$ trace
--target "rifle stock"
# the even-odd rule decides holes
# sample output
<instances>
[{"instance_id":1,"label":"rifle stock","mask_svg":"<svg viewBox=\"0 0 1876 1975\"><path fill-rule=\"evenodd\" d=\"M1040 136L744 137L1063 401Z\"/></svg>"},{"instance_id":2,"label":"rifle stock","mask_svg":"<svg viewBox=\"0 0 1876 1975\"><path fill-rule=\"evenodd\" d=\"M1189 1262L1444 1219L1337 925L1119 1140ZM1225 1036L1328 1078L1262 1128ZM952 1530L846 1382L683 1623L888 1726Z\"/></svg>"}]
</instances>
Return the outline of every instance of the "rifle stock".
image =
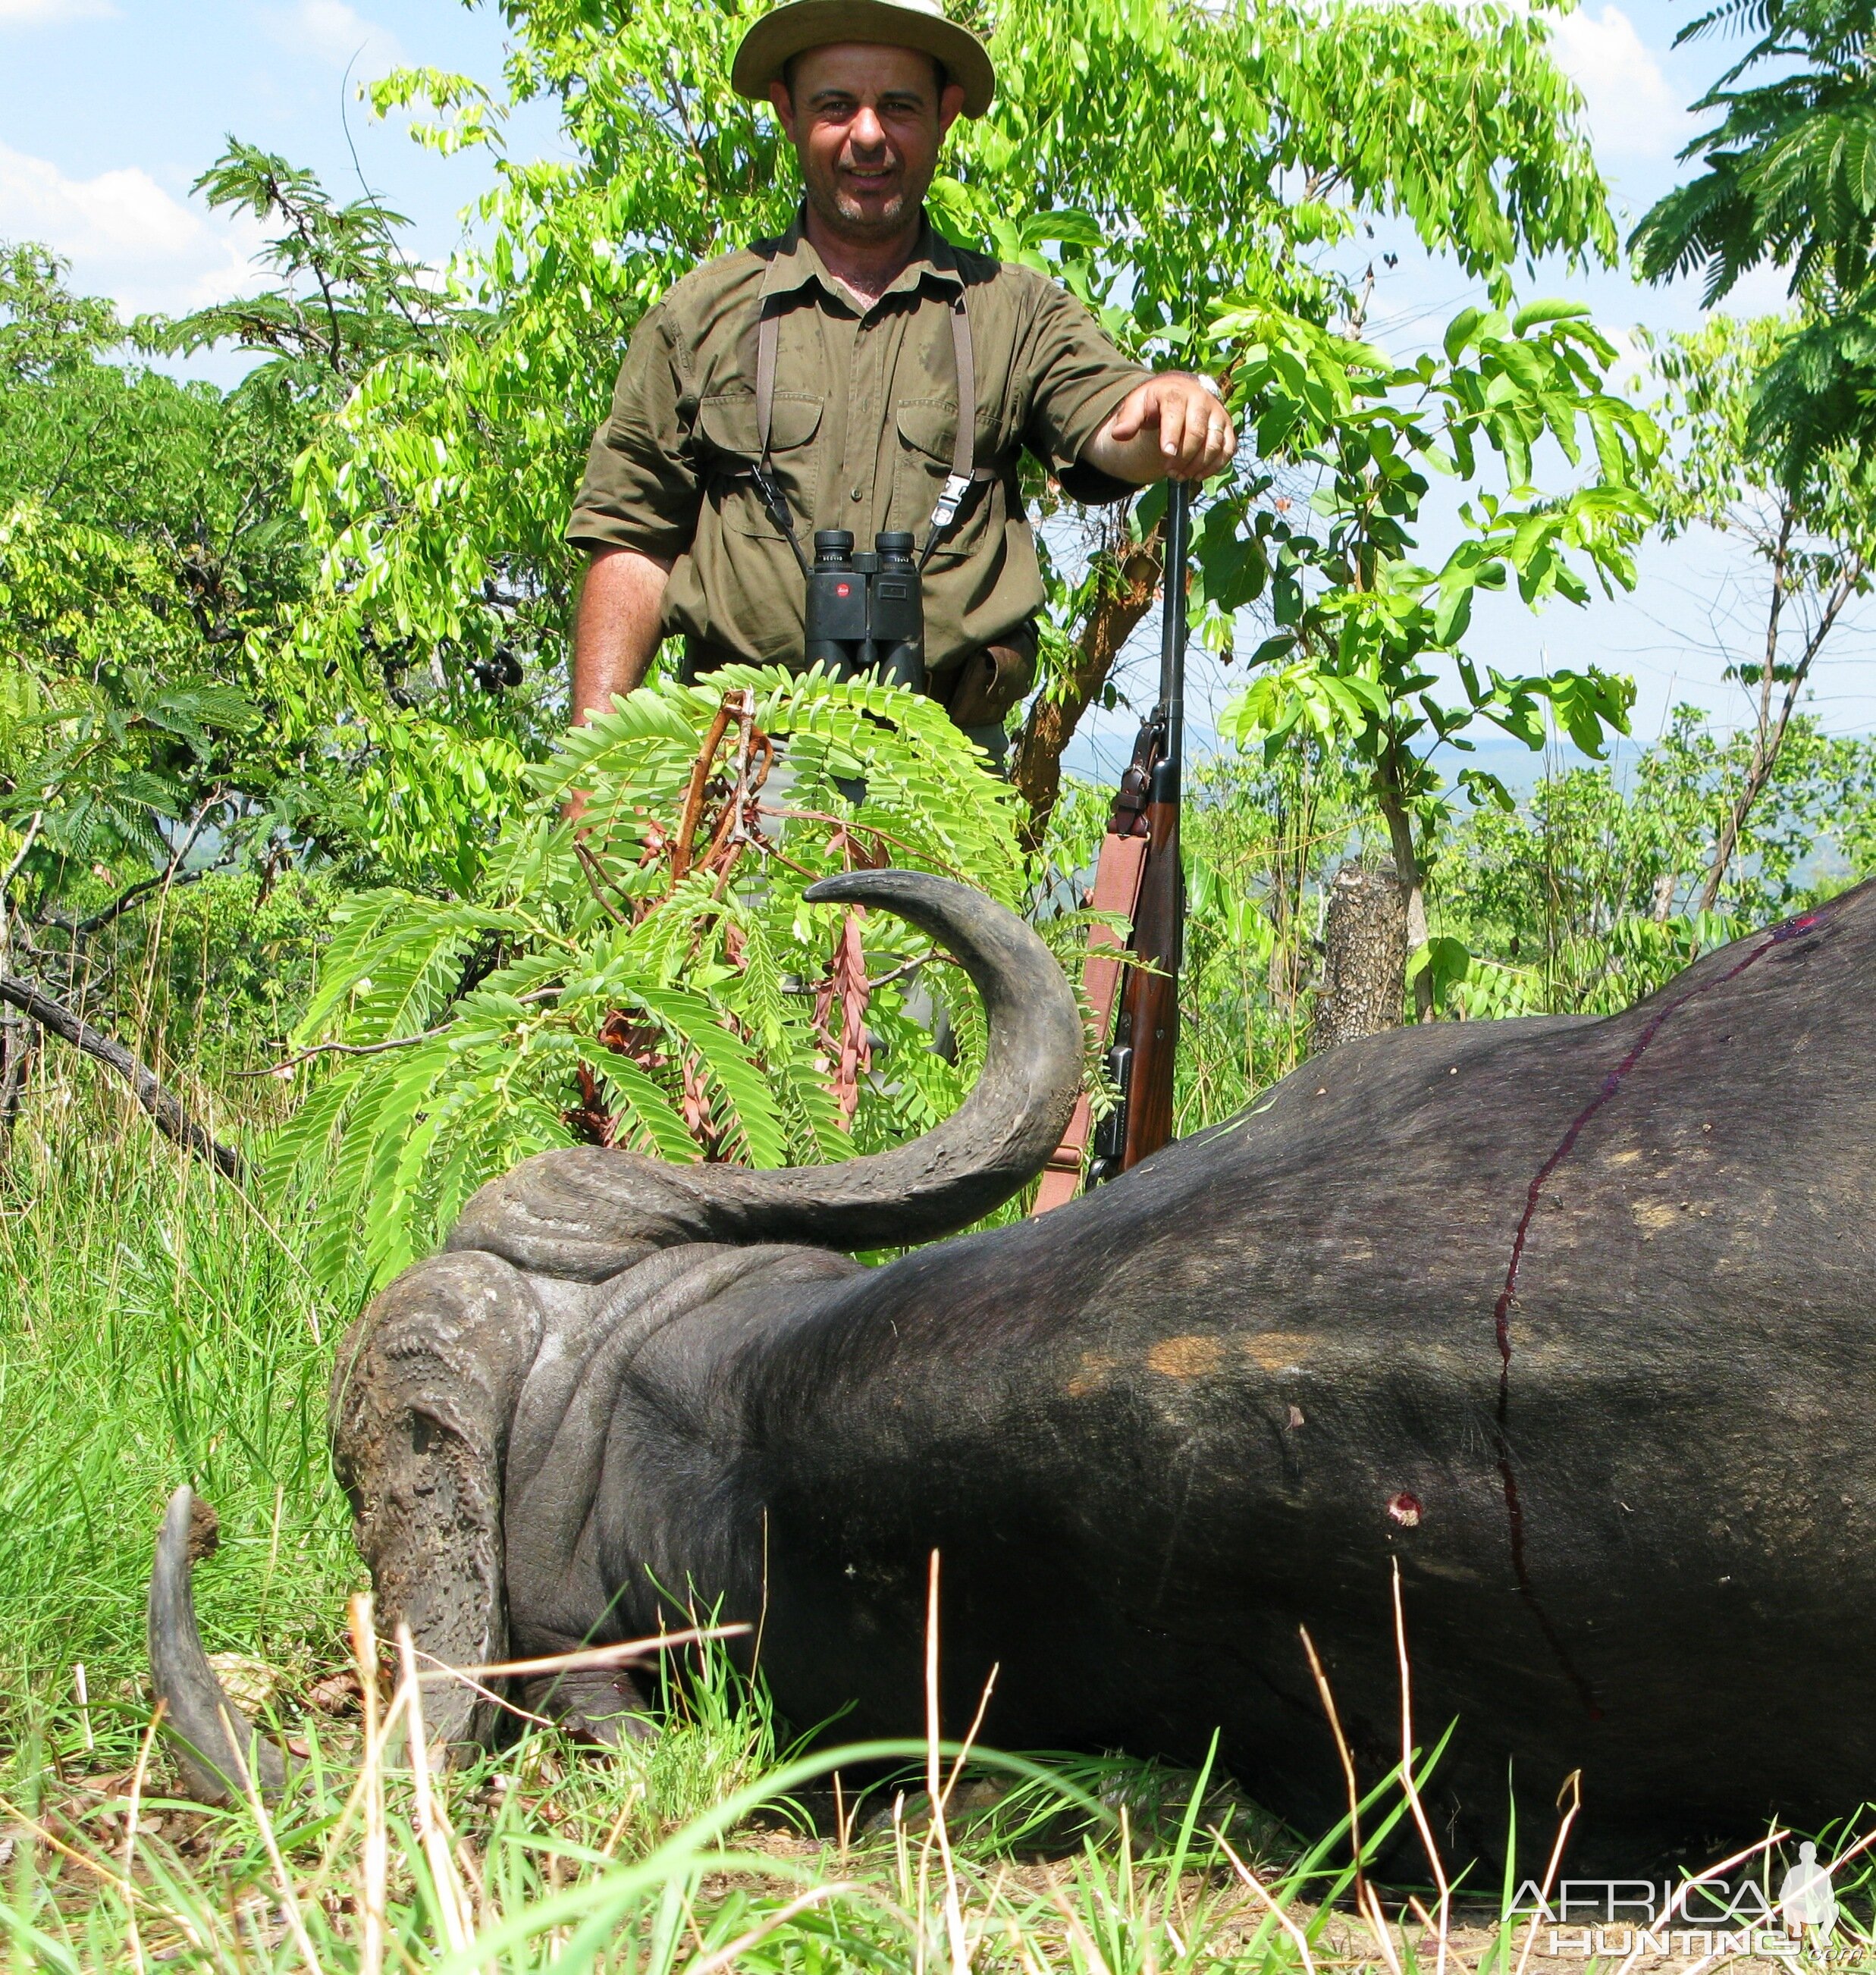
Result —
<instances>
[{"instance_id":1,"label":"rifle stock","mask_svg":"<svg viewBox=\"0 0 1876 1975\"><path fill-rule=\"evenodd\" d=\"M1169 1143L1173 1135L1174 1080L1180 1024L1178 994L1184 902L1180 841L1186 570L1190 537L1190 488L1176 481L1169 488L1166 537L1160 697L1141 729L1111 812L1096 876L1097 909L1114 909L1124 894L1131 905L1127 950L1144 964L1127 968L1106 1063L1121 1099L1095 1129L1085 1182L1089 1188L1115 1176ZM1042 1181L1033 1212L1046 1211L1071 1197L1088 1127L1085 1099ZM1114 999L1115 962L1100 950L1114 943L1103 928L1091 935L1087 990L1098 1018L1104 1019Z\"/></svg>"},{"instance_id":2,"label":"rifle stock","mask_svg":"<svg viewBox=\"0 0 1876 1975\"><path fill-rule=\"evenodd\" d=\"M1134 924L1131 948L1137 959L1147 964L1131 968L1121 1011L1131 1050L1121 1166L1124 1171L1170 1142L1173 1135L1174 1076L1179 1033L1178 980L1183 893L1179 840L1180 808L1177 763L1168 761L1155 773L1154 796L1145 813L1150 846Z\"/></svg>"}]
</instances>

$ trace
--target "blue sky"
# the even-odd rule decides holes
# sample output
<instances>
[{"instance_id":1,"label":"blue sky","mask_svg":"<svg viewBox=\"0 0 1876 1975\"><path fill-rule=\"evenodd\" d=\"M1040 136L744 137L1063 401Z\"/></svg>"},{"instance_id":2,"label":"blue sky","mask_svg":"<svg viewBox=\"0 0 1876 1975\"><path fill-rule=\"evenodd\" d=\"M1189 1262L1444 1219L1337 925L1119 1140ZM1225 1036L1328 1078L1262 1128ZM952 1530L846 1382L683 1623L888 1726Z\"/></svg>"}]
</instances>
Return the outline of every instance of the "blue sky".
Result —
<instances>
[{"instance_id":1,"label":"blue sky","mask_svg":"<svg viewBox=\"0 0 1876 1975\"><path fill-rule=\"evenodd\" d=\"M1750 652L1763 636L1763 598L1753 562L1733 539L1700 531L1680 542L1645 546L1634 593L1581 610L1557 603L1535 616L1511 596L1483 600L1470 642L1475 656L1506 665L1601 664L1636 679L1636 738L1651 738L1677 701L1691 701L1728 725L1745 716L1745 697L1722 676L1729 662ZM1704 8L1642 0L1590 2L1555 21L1558 58L1583 90L1598 155L1624 236L1682 172L1675 154L1710 121L1687 110L1744 46L1737 38L1709 35L1677 50L1671 45L1679 26ZM1573 274L1549 267L1521 282L1523 293L1564 294L1589 301L1601 324L1626 348L1625 330L1641 324L1658 333L1694 329L1702 320L1698 281L1644 288L1618 270ZM1832 732L1862 733L1876 728L1876 607L1855 606L1814 672L1813 709ZM1393 347L1430 340L1457 307L1483 297L1454 275L1406 251L1392 292L1378 294L1371 325ZM1785 304L1783 280L1774 270L1760 269L1742 282L1726 304L1730 313L1747 315L1780 311Z\"/></svg>"},{"instance_id":2,"label":"blue sky","mask_svg":"<svg viewBox=\"0 0 1876 1975\"><path fill-rule=\"evenodd\" d=\"M258 229L205 212L189 189L232 133L318 169L337 193L355 192L361 169L373 189L415 221L419 250L441 259L458 237L457 214L485 182L479 159L440 160L414 146L400 125L380 123L343 84L407 63L462 70L494 80L505 41L499 15L436 0L374 0L364 9L342 0L0 0L0 237L47 238L71 260L81 284L117 296L128 309L186 307L229 293L242 281Z\"/></svg>"},{"instance_id":3,"label":"blue sky","mask_svg":"<svg viewBox=\"0 0 1876 1975\"><path fill-rule=\"evenodd\" d=\"M486 182L479 158L439 159L413 144L400 123L379 123L354 94L357 81L403 62L462 70L492 81L503 56L504 24L493 8L431 0L0 0L0 238L43 238L72 260L77 282L133 310L185 308L232 292L244 284L259 232L251 222L206 213L188 189L231 132L314 167L341 193L365 182L414 222L416 250L441 261L460 236L459 213ZM1493 600L1472 641L1476 655L1503 665L1602 662L1637 679L1637 737L1657 731L1674 701L1691 698L1726 721L1741 717L1742 697L1721 676L1730 656L1749 650L1756 634L1752 568L1729 539L1705 536L1647 550L1636 594L1579 611L1558 605L1535 619L1512 600ZM1595 142L1625 230L1677 175L1674 154L1700 127L1684 111L1738 45L1723 38L1672 50L1674 31L1690 10L1649 0L1591 0L1555 22L1559 58L1585 91ZM1407 251L1377 285L1370 330L1400 350L1432 339L1453 311L1477 297L1457 271ZM1642 289L1618 271L1573 275L1546 268L1526 291L1582 297L1609 330L1689 328L1699 320L1698 294L1688 286ZM1876 611L1864 610L1819 667L1815 708L1833 731L1876 729ZM1735 305L1748 312L1779 305L1780 283L1766 276L1751 283ZM551 148L552 123L545 114L515 132L517 151ZM1235 682L1214 675L1194 680L1200 714ZM1408 245L1383 230L1375 248Z\"/></svg>"}]
</instances>

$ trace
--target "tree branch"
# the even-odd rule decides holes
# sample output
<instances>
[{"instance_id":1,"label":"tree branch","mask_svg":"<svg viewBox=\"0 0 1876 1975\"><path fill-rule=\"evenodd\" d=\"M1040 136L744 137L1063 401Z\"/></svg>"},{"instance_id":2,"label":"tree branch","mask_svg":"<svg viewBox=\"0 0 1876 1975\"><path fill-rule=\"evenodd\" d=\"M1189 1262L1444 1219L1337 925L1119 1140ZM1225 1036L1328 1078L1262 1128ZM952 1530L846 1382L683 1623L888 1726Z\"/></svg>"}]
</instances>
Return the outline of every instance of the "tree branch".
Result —
<instances>
[{"instance_id":1,"label":"tree branch","mask_svg":"<svg viewBox=\"0 0 1876 1975\"><path fill-rule=\"evenodd\" d=\"M48 922L76 938L86 938L115 921L151 893L168 884L173 889L197 882L211 874L211 867L201 867L192 871L177 872L172 868L134 883L97 912L83 918L56 912L48 915Z\"/></svg>"},{"instance_id":2,"label":"tree branch","mask_svg":"<svg viewBox=\"0 0 1876 1975\"><path fill-rule=\"evenodd\" d=\"M453 1024L453 1016L450 1020L421 1032L366 1044L351 1044L337 1041L323 1042L287 1057L278 1063L258 1069L237 1071L235 1074L242 1077L281 1076L304 1063L328 1053L353 1057L367 1057L410 1047L433 1040L446 1033Z\"/></svg>"},{"instance_id":3,"label":"tree branch","mask_svg":"<svg viewBox=\"0 0 1876 1975\"><path fill-rule=\"evenodd\" d=\"M131 885L100 911L82 919L54 912L48 915L48 922L77 939L83 939L111 923L150 892L160 889L170 889L199 881L220 867L217 866L201 866L193 871L183 871L180 867L199 838L210 814L222 804L224 791L217 787L199 808L184 840L173 853L164 870Z\"/></svg>"},{"instance_id":4,"label":"tree branch","mask_svg":"<svg viewBox=\"0 0 1876 1975\"><path fill-rule=\"evenodd\" d=\"M1152 605L1162 574L1161 527L1157 523L1139 542L1126 545L1114 570L1104 577L1078 642L1078 656L1060 694L1040 693L1032 704L1015 750L1012 779L1030 812L1022 833L1031 849L1040 845L1060 791L1061 757L1084 712L1104 685L1123 646Z\"/></svg>"},{"instance_id":5,"label":"tree branch","mask_svg":"<svg viewBox=\"0 0 1876 1975\"><path fill-rule=\"evenodd\" d=\"M415 1046L446 1034L455 1023L453 1014L447 1020L423 1031L364 1044L349 1043L337 1040L322 1042L287 1057L280 1063L259 1069L239 1071L234 1073L242 1077L278 1076L304 1063L328 1053L351 1057L368 1057ZM562 991L558 986L548 986L529 991L515 998L524 1005L552 998Z\"/></svg>"},{"instance_id":6,"label":"tree branch","mask_svg":"<svg viewBox=\"0 0 1876 1975\"><path fill-rule=\"evenodd\" d=\"M23 866L38 835L43 821L44 810L41 809L35 811L29 822L18 851L3 875L0 875L0 900L3 900L5 893L10 889L12 881ZM0 940L4 938L4 932L0 931Z\"/></svg>"},{"instance_id":7,"label":"tree branch","mask_svg":"<svg viewBox=\"0 0 1876 1975\"><path fill-rule=\"evenodd\" d=\"M1712 911L1752 810L1776 771L1790 722L1815 659L1862 578L1865 566L1860 555L1849 557L1822 606L1786 685L1786 692L1775 717L1772 708L1781 613L1788 593L1785 573L1791 524L1789 520L1780 532L1774 561L1774 590L1769 610L1765 658L1760 683L1760 700L1752 755L1739 794L1723 819L1696 909Z\"/></svg>"},{"instance_id":8,"label":"tree branch","mask_svg":"<svg viewBox=\"0 0 1876 1975\"><path fill-rule=\"evenodd\" d=\"M275 192L281 212L288 216L306 249L307 262L321 291L330 326L329 363L334 374L343 374L344 343L335 297L311 235L306 211L291 201L282 189Z\"/></svg>"},{"instance_id":9,"label":"tree branch","mask_svg":"<svg viewBox=\"0 0 1876 1975\"><path fill-rule=\"evenodd\" d=\"M18 1009L35 1023L114 1070L130 1084L140 1106L164 1135L211 1165L225 1178L239 1181L244 1177L245 1163L237 1152L216 1142L206 1129L189 1117L179 1099L123 1044L83 1020L74 1011L21 978L0 972L0 1001Z\"/></svg>"}]
</instances>

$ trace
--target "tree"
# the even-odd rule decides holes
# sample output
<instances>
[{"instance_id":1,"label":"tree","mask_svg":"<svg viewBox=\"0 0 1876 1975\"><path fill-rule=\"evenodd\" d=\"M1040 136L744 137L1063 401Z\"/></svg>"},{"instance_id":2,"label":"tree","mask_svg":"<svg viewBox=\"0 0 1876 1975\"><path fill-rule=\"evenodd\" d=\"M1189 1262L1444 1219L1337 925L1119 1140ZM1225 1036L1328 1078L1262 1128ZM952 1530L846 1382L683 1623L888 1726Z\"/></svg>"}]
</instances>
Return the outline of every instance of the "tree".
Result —
<instances>
[{"instance_id":1,"label":"tree","mask_svg":"<svg viewBox=\"0 0 1876 1975\"><path fill-rule=\"evenodd\" d=\"M357 1267L381 1282L441 1236L476 1187L529 1154L580 1139L689 1162L704 1157L765 1167L834 1160L923 1131L956 1106L982 1060L982 1017L968 988L923 936L892 916L804 902L809 883L832 872L890 863L963 878L1012 906L1024 889L1012 794L986 788L971 748L933 702L877 682L732 667L697 688L658 682L563 738L492 856L488 880L474 900L376 887L347 902L288 1063L331 1068L273 1147L268 1178L278 1198L311 1214L314 1267L336 1282ZM950 1013L957 1049L940 1056L908 1000L917 984ZM787 745L794 780L784 802L762 791L779 742ZM578 835L562 813L573 788L587 792Z\"/></svg>"},{"instance_id":2,"label":"tree","mask_svg":"<svg viewBox=\"0 0 1876 1975\"><path fill-rule=\"evenodd\" d=\"M1655 369L1668 388L1665 414L1677 443L1662 454L1657 491L1664 533L1671 538L1699 523L1745 541L1765 576L1759 649L1730 659L1725 675L1751 692L1754 712L1749 754L1716 832L1696 909L1713 909L1753 808L1770 782L1815 662L1852 600L1868 593L1876 541L1867 475L1851 468L1841 449L1821 457L1795 487L1779 477L1777 459L1754 442L1753 413L1761 384L1802 330L1789 320L1769 317L1746 324L1716 316L1699 333L1670 338L1656 353Z\"/></svg>"},{"instance_id":3,"label":"tree","mask_svg":"<svg viewBox=\"0 0 1876 1975\"><path fill-rule=\"evenodd\" d=\"M1871 64L1871 0L1725 0L1680 30L1677 46L1725 27L1752 30L1757 38L1693 107L1720 117L1680 154L1705 169L1658 201L1637 226L1631 243L1644 277L1654 281L1702 272L1707 306L1721 301L1744 273L1762 265L1789 270L1789 293L1799 306L1800 326L1773 350L1754 391L1746 426L1752 449L1774 453L1777 478L1795 489L1838 453L1864 454L1876 430L1876 77Z\"/></svg>"},{"instance_id":4,"label":"tree","mask_svg":"<svg viewBox=\"0 0 1876 1975\"><path fill-rule=\"evenodd\" d=\"M281 227L265 253L277 280L266 292L179 319L145 318L127 330L106 304L70 295L56 260L31 246L0 255L0 635L13 721L0 746L0 822L39 817L33 856L21 872L41 899L122 863L133 886L208 826L222 861L318 849L341 858L355 850L342 718L306 669L294 627L317 572L295 491L295 464L327 416L370 371L433 337L447 307L397 247L398 219L368 200L335 205L311 176L252 147L235 143L196 183L213 205L245 207ZM118 360L133 350L186 353L231 341L265 357L227 393ZM380 685L396 693L400 660L389 655ZM296 716L312 702L329 716L323 724Z\"/></svg>"},{"instance_id":5,"label":"tree","mask_svg":"<svg viewBox=\"0 0 1876 1975\"><path fill-rule=\"evenodd\" d=\"M1509 812L1490 805L1466 818L1440 863L1436 907L1440 925L1470 949L1470 961L1450 998L1456 1011L1478 1017L1541 1012L1612 1014L1665 983L1700 954L1780 917L1876 865L1876 749L1869 741L1825 737L1809 716L1795 715L1762 799L1745 820L1723 889L1711 908L1700 904L1701 877L1754 744L1749 731L1718 738L1697 708L1677 707L1667 731L1618 773L1605 766L1581 767L1545 776L1528 800Z\"/></svg>"},{"instance_id":6,"label":"tree","mask_svg":"<svg viewBox=\"0 0 1876 1975\"><path fill-rule=\"evenodd\" d=\"M466 889L497 833L504 800L518 800L523 737L538 728L530 708L495 704L524 679L512 644L498 635L446 665L437 645L417 635L393 600L369 620L298 610L272 640L268 726L295 771L300 841L364 876L401 875ZM278 228L262 257L275 278L264 292L176 319L145 318L137 331L147 347L186 353L228 343L262 357L235 395L291 437L295 473L288 526L315 602L332 591L332 571L320 567L319 551L347 552L308 528L307 470L321 437L363 394L391 387L453 342L471 347L489 326L473 307L411 261L398 237L405 221L371 196L340 205L312 174L255 146L235 141L196 184L212 207L245 209ZM431 556L449 552L446 487L413 518ZM496 559L479 572L480 594L498 614L518 607Z\"/></svg>"},{"instance_id":7,"label":"tree","mask_svg":"<svg viewBox=\"0 0 1876 1975\"><path fill-rule=\"evenodd\" d=\"M1524 601L1587 600L1588 581L1632 585L1632 546L1653 511L1644 488L1660 449L1653 419L1604 388L1614 351L1576 306L1549 302L1518 313L1466 309L1448 326L1440 355L1397 366L1383 353L1256 305L1221 314L1216 330L1242 350L1236 370L1262 456L1307 464L1319 475L1309 512L1322 527L1294 521L1281 498L1258 509L1256 525L1272 570L1274 631L1252 659L1261 672L1221 716L1221 734L1274 756L1301 729L1347 747L1364 771L1407 901L1407 941L1426 945L1425 883L1453 801L1435 761L1439 750L1473 751L1467 730L1483 719L1536 750L1546 738L1546 711L1585 753L1599 754L1609 731L1624 731L1633 685L1593 668L1517 677L1478 666L1463 649L1475 593L1515 581ZM1420 511L1434 472L1479 481L1485 453L1498 455L1505 491L1480 491L1460 509L1465 536L1437 570L1412 559ZM1539 449L1548 441L1572 468L1586 459L1595 469L1568 491L1545 495L1533 484ZM1456 780L1473 800L1512 805L1495 774L1466 767ZM1421 1018L1433 1013L1436 981L1425 964L1414 979Z\"/></svg>"},{"instance_id":8,"label":"tree","mask_svg":"<svg viewBox=\"0 0 1876 1975\"><path fill-rule=\"evenodd\" d=\"M10 718L0 739L0 823L39 819L34 849L20 874L46 902L99 865L137 876L167 856L166 833L224 797L235 780L264 785L267 772L246 748L256 673L251 641L304 587L304 567L281 534L290 489L291 451L265 416L213 390L110 361L126 338L107 305L69 295L60 263L28 246L0 256L0 683Z\"/></svg>"},{"instance_id":9,"label":"tree","mask_svg":"<svg viewBox=\"0 0 1876 1975\"><path fill-rule=\"evenodd\" d=\"M941 209L963 234L1042 265L1054 245L1056 267L1097 306L1123 347L1149 361L1201 362L1230 386L1237 353L1214 329L1221 307L1252 297L1323 327L1355 307L1353 294L1317 251L1351 237L1366 215L1406 215L1428 249L1450 254L1502 296L1519 254L1607 255L1614 240L1599 181L1576 124L1578 98L1548 58L1545 24L1489 9L1241 4L1224 8L1084 5L1065 21L1061 8L1027 0L999 15L999 100L989 120L966 137ZM1026 717L1012 770L1037 834L1059 787L1060 757L1088 705L1105 695L1114 661L1159 587L1158 504L1114 509L1094 524L1086 571L1052 570L1052 671ZM1228 642L1232 613L1256 596L1265 573L1251 487L1224 488L1198 543L1201 598L1211 604L1213 638ZM1068 227L1077 215L1093 222L1078 238Z\"/></svg>"},{"instance_id":10,"label":"tree","mask_svg":"<svg viewBox=\"0 0 1876 1975\"><path fill-rule=\"evenodd\" d=\"M259 222L282 228L268 243L265 258L276 277L272 286L252 296L218 304L177 318L146 317L139 325L140 337L149 347L186 353L225 343L269 356L251 378L303 402L330 408L374 366L406 350L430 347L453 314L448 301L402 251L397 233L408 222L372 196L335 205L314 173L233 138L225 152L193 186L212 209L247 210Z\"/></svg>"},{"instance_id":11,"label":"tree","mask_svg":"<svg viewBox=\"0 0 1876 1975\"><path fill-rule=\"evenodd\" d=\"M127 336L107 304L71 294L56 258L31 245L0 250L0 1138L21 1101L35 1034L21 1014L130 1073L146 1096L154 1082L124 1046L65 1004L78 994L110 1011L116 983L93 937L176 882L191 881L183 862L209 836L226 861L275 834L291 770L261 727L273 636L307 588L308 565L291 498L292 460L301 439L256 392L223 393L117 360ZM147 1105L160 1125L183 1116L176 1099L163 1092Z\"/></svg>"},{"instance_id":12,"label":"tree","mask_svg":"<svg viewBox=\"0 0 1876 1975\"><path fill-rule=\"evenodd\" d=\"M130 913L218 868L258 861L264 887L287 858L360 861L342 719L296 720L295 708L328 696L310 688L293 628L316 572L294 490L295 464L324 417L368 370L429 334L443 306L396 249L393 216L370 204L334 207L311 176L238 143L198 183L216 205L242 204L283 225L268 252L279 279L271 291L176 321L147 318L127 330L107 304L71 294L58 259L34 245L0 250L0 974L25 967L0 1016L0 1131L18 1105L31 1045L15 1011L52 1010L71 1040L105 1061L125 1046L87 1025L65 997L122 1027L110 958L97 937ZM267 356L233 391L178 380L126 360L144 351L189 351L232 339Z\"/></svg>"}]
</instances>

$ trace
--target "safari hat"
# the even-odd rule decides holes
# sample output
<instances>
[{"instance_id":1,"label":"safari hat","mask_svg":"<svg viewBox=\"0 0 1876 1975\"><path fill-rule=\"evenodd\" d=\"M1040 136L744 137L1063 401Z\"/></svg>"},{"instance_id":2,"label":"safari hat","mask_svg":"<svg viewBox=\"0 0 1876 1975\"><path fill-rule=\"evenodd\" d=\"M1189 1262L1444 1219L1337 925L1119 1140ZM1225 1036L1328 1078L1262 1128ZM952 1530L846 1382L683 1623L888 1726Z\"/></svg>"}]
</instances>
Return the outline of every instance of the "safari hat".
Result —
<instances>
[{"instance_id":1,"label":"safari hat","mask_svg":"<svg viewBox=\"0 0 1876 1975\"><path fill-rule=\"evenodd\" d=\"M759 18L744 35L733 60L730 81L739 95L763 100L769 83L782 78L785 63L806 50L837 43L874 43L913 49L935 57L965 91L963 112L973 119L986 113L995 90L994 69L988 50L976 35L946 18L938 0L791 0Z\"/></svg>"}]
</instances>

